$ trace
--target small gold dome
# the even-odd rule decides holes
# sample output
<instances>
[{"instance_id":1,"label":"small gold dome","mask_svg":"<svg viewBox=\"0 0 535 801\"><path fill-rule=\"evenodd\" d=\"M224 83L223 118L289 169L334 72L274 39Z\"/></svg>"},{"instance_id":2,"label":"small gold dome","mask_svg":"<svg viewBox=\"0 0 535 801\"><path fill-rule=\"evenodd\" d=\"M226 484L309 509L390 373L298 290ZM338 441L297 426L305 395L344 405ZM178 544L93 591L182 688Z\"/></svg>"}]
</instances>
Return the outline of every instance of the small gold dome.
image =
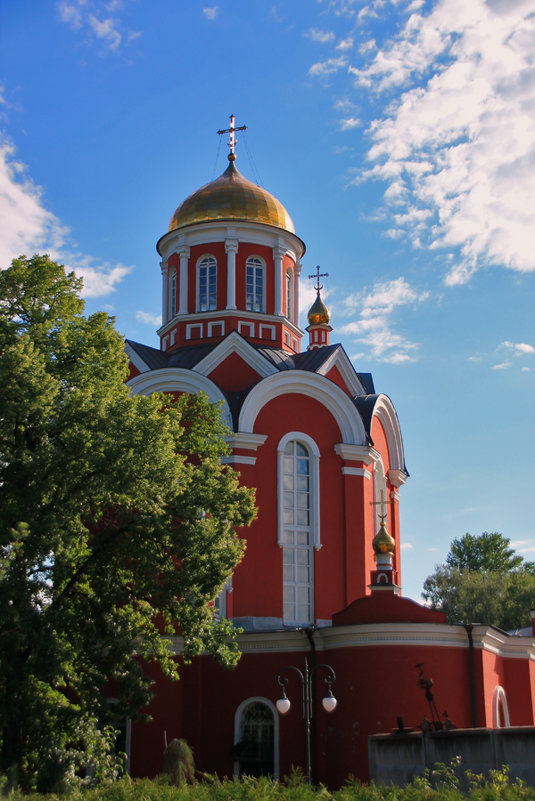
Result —
<instances>
[{"instance_id":1,"label":"small gold dome","mask_svg":"<svg viewBox=\"0 0 535 801\"><path fill-rule=\"evenodd\" d=\"M308 313L308 321L309 325L322 325L320 324L328 325L330 321L330 315L328 310L321 298L319 292L318 293L316 299Z\"/></svg>"},{"instance_id":2,"label":"small gold dome","mask_svg":"<svg viewBox=\"0 0 535 801\"><path fill-rule=\"evenodd\" d=\"M373 540L372 545L376 554L393 554L395 547L395 541L391 535L387 531L382 520L380 528Z\"/></svg>"},{"instance_id":3,"label":"small gold dome","mask_svg":"<svg viewBox=\"0 0 535 801\"><path fill-rule=\"evenodd\" d=\"M246 179L237 169L234 163L234 159L229 156L229 166L219 178L201 188L188 197L176 210L169 225L169 232L190 225L203 222L232 220L233 221L247 221L263 223L295 233L293 222L283 205L272 195L260 187Z\"/></svg>"}]
</instances>

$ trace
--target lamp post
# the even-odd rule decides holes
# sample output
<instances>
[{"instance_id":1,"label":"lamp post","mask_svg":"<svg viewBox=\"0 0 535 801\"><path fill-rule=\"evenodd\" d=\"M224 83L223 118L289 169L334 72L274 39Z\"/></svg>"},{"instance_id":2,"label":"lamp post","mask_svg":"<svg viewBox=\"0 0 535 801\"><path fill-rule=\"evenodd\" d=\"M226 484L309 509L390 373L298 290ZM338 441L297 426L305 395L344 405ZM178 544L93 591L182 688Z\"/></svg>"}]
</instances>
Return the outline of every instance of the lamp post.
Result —
<instances>
[{"instance_id":1,"label":"lamp post","mask_svg":"<svg viewBox=\"0 0 535 801\"><path fill-rule=\"evenodd\" d=\"M305 724L306 756L307 779L311 784L311 720L313 712L312 683L313 676L318 669L324 668L327 672L323 679L327 687L326 695L322 700L322 706L327 713L333 712L337 705L337 701L332 692L332 686L336 678L333 668L326 664L318 664L309 669L308 662L305 657L304 672L292 665L285 666L277 675L277 681L282 690L281 696L276 702L277 711L283 715L289 711L291 704L286 694L286 689L289 679L283 675L286 671L293 670L300 676L302 695L302 711Z\"/></svg>"}]
</instances>

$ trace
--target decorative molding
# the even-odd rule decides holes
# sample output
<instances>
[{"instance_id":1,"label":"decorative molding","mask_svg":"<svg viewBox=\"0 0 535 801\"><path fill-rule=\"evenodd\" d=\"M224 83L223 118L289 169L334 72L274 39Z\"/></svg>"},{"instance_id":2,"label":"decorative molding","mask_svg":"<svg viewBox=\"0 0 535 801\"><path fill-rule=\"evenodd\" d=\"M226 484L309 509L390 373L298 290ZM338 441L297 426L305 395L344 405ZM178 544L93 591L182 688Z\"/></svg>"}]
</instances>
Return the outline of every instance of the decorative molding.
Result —
<instances>
[{"instance_id":1,"label":"decorative molding","mask_svg":"<svg viewBox=\"0 0 535 801\"><path fill-rule=\"evenodd\" d=\"M203 335L203 324L196 322L197 323L186 324L186 340L197 339L202 339ZM197 329L199 330L199 335L196 337L192 337L192 333Z\"/></svg>"},{"instance_id":2,"label":"decorative molding","mask_svg":"<svg viewBox=\"0 0 535 801\"><path fill-rule=\"evenodd\" d=\"M342 475L349 475L363 477L369 480L372 478L372 473L364 468L359 468L342 466Z\"/></svg>"},{"instance_id":3,"label":"decorative molding","mask_svg":"<svg viewBox=\"0 0 535 801\"><path fill-rule=\"evenodd\" d=\"M215 320L207 322L207 336L210 337L218 335L224 336L225 328L225 320ZM219 327L221 331L217 334L214 334L213 331L215 326Z\"/></svg>"},{"instance_id":4,"label":"decorative molding","mask_svg":"<svg viewBox=\"0 0 535 801\"><path fill-rule=\"evenodd\" d=\"M359 461L369 465L374 465L381 457L379 452L373 447L365 445L354 445L343 442L334 445L334 450L340 457L346 461Z\"/></svg>"},{"instance_id":5,"label":"decorative molding","mask_svg":"<svg viewBox=\"0 0 535 801\"><path fill-rule=\"evenodd\" d=\"M352 401L342 389L326 378L315 373L299 370L277 372L267 377L253 388L244 401L240 414L239 431L253 431L255 422L260 410L275 398L291 394L299 394L312 397L326 408L333 416L338 425L344 443L363 445L367 438L362 420Z\"/></svg>"},{"instance_id":6,"label":"decorative molding","mask_svg":"<svg viewBox=\"0 0 535 801\"><path fill-rule=\"evenodd\" d=\"M374 406L372 417L377 417L383 428L386 437L389 455L389 460L393 470L406 475L405 469L403 443L399 423L396 412L391 400L385 394L380 394L377 399Z\"/></svg>"},{"instance_id":7,"label":"decorative molding","mask_svg":"<svg viewBox=\"0 0 535 801\"><path fill-rule=\"evenodd\" d=\"M203 359L194 368L195 372L205 375L209 375L213 370L229 356L233 353L235 353L263 378L278 373L277 367L266 359L241 336L235 331L231 331L229 335L221 342Z\"/></svg>"},{"instance_id":8,"label":"decorative molding","mask_svg":"<svg viewBox=\"0 0 535 801\"><path fill-rule=\"evenodd\" d=\"M244 432L238 431L230 437L227 440L230 446L234 449L254 450L255 451L264 444L267 438L267 435L259 434L255 434L248 432Z\"/></svg>"},{"instance_id":9,"label":"decorative molding","mask_svg":"<svg viewBox=\"0 0 535 801\"><path fill-rule=\"evenodd\" d=\"M238 464L253 466L256 464L256 457L254 456L237 455L231 454L233 455L226 456L221 459L222 464L227 464L231 465Z\"/></svg>"},{"instance_id":10,"label":"decorative molding","mask_svg":"<svg viewBox=\"0 0 535 801\"><path fill-rule=\"evenodd\" d=\"M338 347L321 366L317 372L322 375L326 375L332 369L336 367L340 373L351 395L357 396L367 394L355 371L355 369L342 347Z\"/></svg>"},{"instance_id":11,"label":"decorative molding","mask_svg":"<svg viewBox=\"0 0 535 801\"><path fill-rule=\"evenodd\" d=\"M406 473L402 470L398 469L390 469L388 472L388 477L391 484L395 487L399 487L406 483L408 477Z\"/></svg>"}]
</instances>

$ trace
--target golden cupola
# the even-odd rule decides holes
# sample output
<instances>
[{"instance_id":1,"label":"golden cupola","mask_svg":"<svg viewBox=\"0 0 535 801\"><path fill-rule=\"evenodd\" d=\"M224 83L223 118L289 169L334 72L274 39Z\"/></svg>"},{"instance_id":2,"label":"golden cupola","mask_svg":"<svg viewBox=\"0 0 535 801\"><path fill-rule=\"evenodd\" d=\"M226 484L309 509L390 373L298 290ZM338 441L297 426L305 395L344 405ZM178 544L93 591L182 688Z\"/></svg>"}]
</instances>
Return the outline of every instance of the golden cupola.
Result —
<instances>
[{"instance_id":1,"label":"golden cupola","mask_svg":"<svg viewBox=\"0 0 535 801\"><path fill-rule=\"evenodd\" d=\"M235 166L235 153L228 155L229 165L220 177L197 190L184 200L174 213L169 225L169 232L199 223L227 221L243 221L260 223L284 230L294 234L295 230L292 220L285 208L273 195L244 177Z\"/></svg>"}]
</instances>

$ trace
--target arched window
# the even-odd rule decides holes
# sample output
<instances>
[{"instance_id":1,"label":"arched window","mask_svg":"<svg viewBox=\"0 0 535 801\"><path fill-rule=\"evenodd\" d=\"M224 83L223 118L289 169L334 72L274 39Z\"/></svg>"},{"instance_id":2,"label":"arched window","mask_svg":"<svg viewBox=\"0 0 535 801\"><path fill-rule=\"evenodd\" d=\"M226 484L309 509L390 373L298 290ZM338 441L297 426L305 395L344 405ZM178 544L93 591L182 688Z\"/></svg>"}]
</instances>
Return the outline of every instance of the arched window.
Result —
<instances>
[{"instance_id":1,"label":"arched window","mask_svg":"<svg viewBox=\"0 0 535 801\"><path fill-rule=\"evenodd\" d=\"M206 311L215 310L217 306L217 264L214 256L205 256L198 261L197 268L197 311Z\"/></svg>"},{"instance_id":2,"label":"arched window","mask_svg":"<svg viewBox=\"0 0 535 801\"><path fill-rule=\"evenodd\" d=\"M169 278L169 291L168 300L169 298L168 319L171 320L175 316L176 312L176 270L172 268Z\"/></svg>"},{"instance_id":3,"label":"arched window","mask_svg":"<svg viewBox=\"0 0 535 801\"><path fill-rule=\"evenodd\" d=\"M294 322L294 289L293 274L291 270L287 270L286 275L286 315L288 319L292 322Z\"/></svg>"},{"instance_id":4,"label":"arched window","mask_svg":"<svg viewBox=\"0 0 535 801\"><path fill-rule=\"evenodd\" d=\"M314 548L320 548L319 529L319 450L314 442L307 435L291 432L282 439L278 447L279 489L279 530L278 543L283 549L283 623L288 626L314 623L313 573L314 559Z\"/></svg>"},{"instance_id":5,"label":"arched window","mask_svg":"<svg viewBox=\"0 0 535 801\"><path fill-rule=\"evenodd\" d=\"M278 739L278 717L275 713L274 705L268 699L258 697L246 699L238 708L235 718L235 744L233 749L235 757L235 774L240 775L278 777L278 751L276 747Z\"/></svg>"},{"instance_id":6,"label":"arched window","mask_svg":"<svg viewBox=\"0 0 535 801\"><path fill-rule=\"evenodd\" d=\"M263 260L255 256L247 259L246 266L246 310L250 311L261 312L265 312L265 266Z\"/></svg>"},{"instance_id":7,"label":"arched window","mask_svg":"<svg viewBox=\"0 0 535 801\"><path fill-rule=\"evenodd\" d=\"M387 514L388 506L388 500L386 492L386 479L383 460L379 457L375 463L374 474L375 529L375 534L379 530L381 523L381 517L383 514Z\"/></svg>"}]
</instances>

